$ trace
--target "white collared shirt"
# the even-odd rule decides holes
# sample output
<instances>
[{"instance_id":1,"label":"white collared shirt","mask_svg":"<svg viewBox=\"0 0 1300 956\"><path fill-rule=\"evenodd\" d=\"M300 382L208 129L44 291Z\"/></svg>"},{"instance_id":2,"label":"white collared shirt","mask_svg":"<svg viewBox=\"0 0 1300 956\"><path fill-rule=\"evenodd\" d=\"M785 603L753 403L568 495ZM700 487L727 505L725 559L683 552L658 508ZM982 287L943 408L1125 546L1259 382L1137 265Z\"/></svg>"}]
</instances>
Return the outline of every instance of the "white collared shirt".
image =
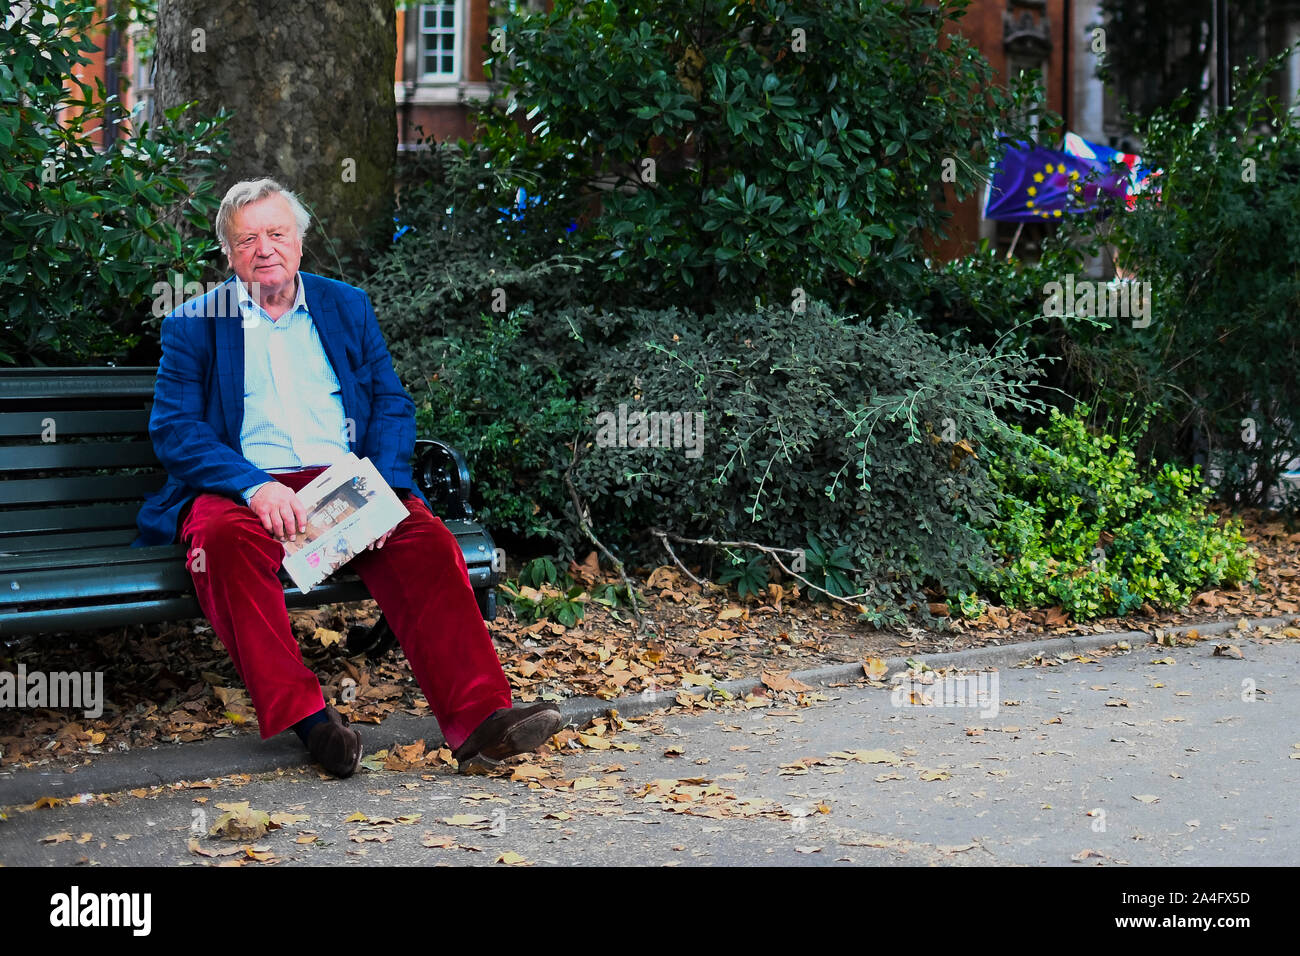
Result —
<instances>
[{"instance_id":1,"label":"white collared shirt","mask_svg":"<svg viewBox=\"0 0 1300 956\"><path fill-rule=\"evenodd\" d=\"M272 472L331 465L349 452L340 385L306 304L304 285L300 277L295 275L296 297L291 309L273 321L237 276L235 280L243 328L244 356L244 414L240 437L242 455L258 468ZM246 500L261 485L245 490Z\"/></svg>"}]
</instances>

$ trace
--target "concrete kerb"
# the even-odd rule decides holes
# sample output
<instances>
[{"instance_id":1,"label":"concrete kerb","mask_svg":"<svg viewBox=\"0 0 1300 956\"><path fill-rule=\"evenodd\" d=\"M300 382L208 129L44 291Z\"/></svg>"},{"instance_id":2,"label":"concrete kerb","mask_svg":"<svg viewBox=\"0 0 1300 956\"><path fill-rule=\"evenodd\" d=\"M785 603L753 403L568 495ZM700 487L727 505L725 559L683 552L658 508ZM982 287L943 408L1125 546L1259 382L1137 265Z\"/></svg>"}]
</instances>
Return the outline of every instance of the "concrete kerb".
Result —
<instances>
[{"instance_id":1,"label":"concrete kerb","mask_svg":"<svg viewBox=\"0 0 1300 956\"><path fill-rule=\"evenodd\" d=\"M311 767L296 736L288 732L254 746L247 735L105 755L94 763L68 771L29 770L0 775L0 807L28 804L45 795L65 798L86 793L112 793L186 780L197 781L235 774L253 774ZM1073 635L1039 641L992 645L949 653L910 655L934 669L953 667L968 671L1013 665L1038 655L1081 654L1127 640L1135 648L1152 640L1151 631L1129 631L1087 635ZM762 688L761 677L717 682L708 687L679 688L606 700L595 698L570 698L559 704L566 726L580 726L613 710L623 717L643 717L671 705L679 691L702 696L718 688L738 698ZM361 725L367 754L424 740L431 749L442 745L442 738L431 718L397 714L377 726ZM856 662L792 672L790 677L812 686L851 681L863 677L862 663ZM1200 635L1211 636L1237 630L1238 620L1151 629L1176 636L1195 629ZM1300 619L1300 614L1247 620L1249 628L1286 626ZM890 672L904 670L908 656L886 659Z\"/></svg>"},{"instance_id":2,"label":"concrete kerb","mask_svg":"<svg viewBox=\"0 0 1300 956\"><path fill-rule=\"evenodd\" d=\"M1012 665L1041 654L1045 657L1096 650L1125 640L1135 646L1152 642L1152 633L1148 631L1128 631L1086 635L1072 635L1044 640L993 645L940 654L919 654L886 659L889 672L905 670L909 659L923 662L933 669L953 667L968 670ZM664 698L671 702L679 691L702 696L717 688L740 698L763 687L761 678L746 678L729 681L718 681L709 687L666 689L651 697L638 694L606 701L592 698L571 698L560 705L566 724L579 726L612 710L625 717L643 716L665 707ZM862 662L854 662L793 672L789 676L808 685L823 685L858 679L863 676ZM1238 620L1202 624L1192 624L1152 629L1177 636L1193 629L1201 635L1211 636L1238 629ZM1246 619L1250 629L1288 625L1300 619L1298 614L1252 620Z\"/></svg>"}]
</instances>

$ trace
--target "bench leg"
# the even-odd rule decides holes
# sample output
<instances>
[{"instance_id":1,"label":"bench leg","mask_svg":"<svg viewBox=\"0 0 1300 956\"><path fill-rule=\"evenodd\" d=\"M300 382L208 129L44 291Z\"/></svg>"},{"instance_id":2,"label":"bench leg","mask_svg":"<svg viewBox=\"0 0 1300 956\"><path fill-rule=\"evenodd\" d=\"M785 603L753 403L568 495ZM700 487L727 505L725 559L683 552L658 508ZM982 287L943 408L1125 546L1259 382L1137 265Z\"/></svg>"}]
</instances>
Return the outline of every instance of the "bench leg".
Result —
<instances>
[{"instance_id":1,"label":"bench leg","mask_svg":"<svg viewBox=\"0 0 1300 956\"><path fill-rule=\"evenodd\" d=\"M364 653L371 660L378 660L397 645L397 639L385 616L381 615L374 625L367 627L360 625L353 625L349 630L345 644L349 657Z\"/></svg>"}]
</instances>

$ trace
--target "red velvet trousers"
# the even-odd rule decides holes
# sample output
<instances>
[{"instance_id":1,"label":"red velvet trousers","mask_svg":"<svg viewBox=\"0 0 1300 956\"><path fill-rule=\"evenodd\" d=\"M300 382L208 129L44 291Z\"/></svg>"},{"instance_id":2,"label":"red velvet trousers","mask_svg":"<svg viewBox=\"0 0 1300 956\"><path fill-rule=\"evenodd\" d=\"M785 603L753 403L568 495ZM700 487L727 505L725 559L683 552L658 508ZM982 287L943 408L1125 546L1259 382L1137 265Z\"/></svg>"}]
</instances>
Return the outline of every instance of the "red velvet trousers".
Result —
<instances>
[{"instance_id":1,"label":"red velvet trousers","mask_svg":"<svg viewBox=\"0 0 1300 956\"><path fill-rule=\"evenodd\" d=\"M419 498L409 494L404 502L410 514L395 527L383 547L361 552L346 565L359 575L386 616L450 748L457 748L491 712L511 706L509 686L478 608L460 547L454 536ZM285 551L248 506L218 494L197 495L182 522L180 537L187 545L187 562L201 608L227 650L250 695L264 740L325 707L318 679L304 663L291 627L278 574ZM316 468L271 476L297 491L324 469Z\"/></svg>"}]
</instances>

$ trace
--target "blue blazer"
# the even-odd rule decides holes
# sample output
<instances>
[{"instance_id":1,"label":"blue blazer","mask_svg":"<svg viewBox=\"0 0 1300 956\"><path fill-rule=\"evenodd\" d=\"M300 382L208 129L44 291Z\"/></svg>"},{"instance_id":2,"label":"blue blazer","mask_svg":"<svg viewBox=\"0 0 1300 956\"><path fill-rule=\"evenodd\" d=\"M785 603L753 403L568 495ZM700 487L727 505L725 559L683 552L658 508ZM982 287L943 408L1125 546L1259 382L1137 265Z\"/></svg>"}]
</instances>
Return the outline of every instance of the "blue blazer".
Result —
<instances>
[{"instance_id":1,"label":"blue blazer","mask_svg":"<svg viewBox=\"0 0 1300 956\"><path fill-rule=\"evenodd\" d=\"M146 499L137 517L139 534L132 546L166 545L177 542L179 512L202 491L221 494L242 502L242 489L274 478L243 457L240 440L244 411L244 359L243 326L235 301L233 276L207 294L180 307L164 318L161 328L162 357L157 376L149 431L156 455L169 474L165 485ZM356 424L349 449L373 462L379 474L395 489L407 489L429 504L412 479L411 461L416 435L413 402L396 375L368 295L361 288L300 271L307 306L340 385L344 415Z\"/></svg>"}]
</instances>

